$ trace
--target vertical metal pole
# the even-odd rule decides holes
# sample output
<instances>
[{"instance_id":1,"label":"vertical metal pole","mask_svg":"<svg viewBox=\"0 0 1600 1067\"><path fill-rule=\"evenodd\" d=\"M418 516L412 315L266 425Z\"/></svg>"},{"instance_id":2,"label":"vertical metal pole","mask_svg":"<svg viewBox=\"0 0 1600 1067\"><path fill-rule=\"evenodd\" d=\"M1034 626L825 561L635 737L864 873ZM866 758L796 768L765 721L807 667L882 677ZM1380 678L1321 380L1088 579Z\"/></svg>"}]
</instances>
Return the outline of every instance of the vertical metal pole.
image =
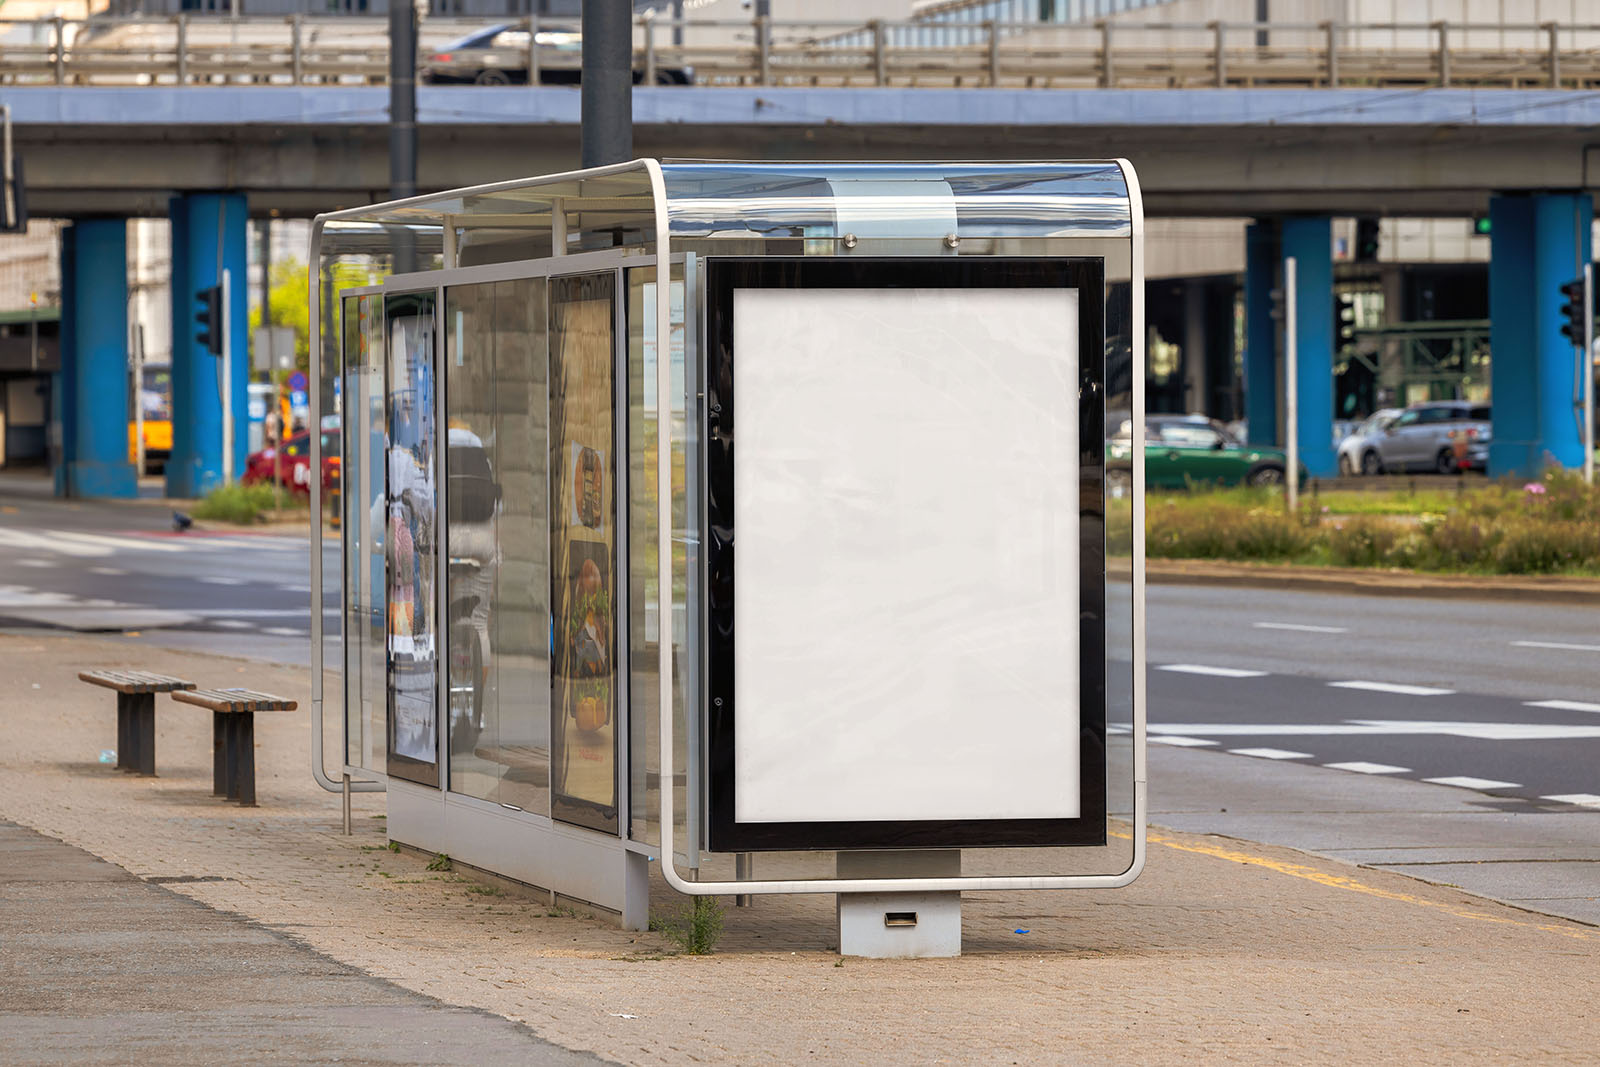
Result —
<instances>
[{"instance_id":1,"label":"vertical metal pole","mask_svg":"<svg viewBox=\"0 0 1600 1067\"><path fill-rule=\"evenodd\" d=\"M999 32L998 24L992 19L983 24L987 35L988 55L988 67L989 83L991 87L998 87L1000 83L1001 67Z\"/></svg>"},{"instance_id":2,"label":"vertical metal pole","mask_svg":"<svg viewBox=\"0 0 1600 1067\"><path fill-rule=\"evenodd\" d=\"M1288 508L1292 513L1297 509L1298 501L1299 450L1298 435L1297 322L1296 257L1286 257L1283 264L1284 276L1285 372L1285 396L1288 469L1285 473Z\"/></svg>"},{"instance_id":3,"label":"vertical metal pole","mask_svg":"<svg viewBox=\"0 0 1600 1067\"><path fill-rule=\"evenodd\" d=\"M403 199L415 195L417 184L417 145L415 81L417 46L416 12L412 0L394 0L389 11L390 63L390 139L389 146L390 194L392 199ZM403 226L393 229L394 273L409 273L416 269L415 242L410 230Z\"/></svg>"},{"instance_id":4,"label":"vertical metal pole","mask_svg":"<svg viewBox=\"0 0 1600 1067\"><path fill-rule=\"evenodd\" d=\"M1583 270L1584 292L1584 318L1582 363L1583 371L1584 424L1584 479L1586 485L1592 487L1594 483L1595 413L1594 395L1594 318L1595 310L1594 287L1594 266L1592 262L1585 262Z\"/></svg>"},{"instance_id":5,"label":"vertical metal pole","mask_svg":"<svg viewBox=\"0 0 1600 1067\"><path fill-rule=\"evenodd\" d=\"M754 877L753 866L753 856L749 853L736 853L735 858L736 867L735 874L736 879L742 881L749 880ZM753 894L737 894L735 898L735 907L750 907L753 901Z\"/></svg>"},{"instance_id":6,"label":"vertical metal pole","mask_svg":"<svg viewBox=\"0 0 1600 1067\"><path fill-rule=\"evenodd\" d=\"M1546 24L1548 35L1548 61L1550 88L1556 89L1561 87L1561 73L1559 39L1559 28L1556 22Z\"/></svg>"},{"instance_id":7,"label":"vertical metal pole","mask_svg":"<svg viewBox=\"0 0 1600 1067\"><path fill-rule=\"evenodd\" d=\"M57 15L54 19L54 83L59 86L65 83L65 62L64 17Z\"/></svg>"},{"instance_id":8,"label":"vertical metal pole","mask_svg":"<svg viewBox=\"0 0 1600 1067\"><path fill-rule=\"evenodd\" d=\"M646 17L641 20L644 40L644 66L643 83L647 85L655 85L657 78L657 61L653 18Z\"/></svg>"},{"instance_id":9,"label":"vertical metal pole","mask_svg":"<svg viewBox=\"0 0 1600 1067\"><path fill-rule=\"evenodd\" d=\"M757 85L767 86L770 82L770 64L771 42L770 26L766 15L758 15L753 22L753 31L755 36L757 63Z\"/></svg>"},{"instance_id":10,"label":"vertical metal pole","mask_svg":"<svg viewBox=\"0 0 1600 1067\"><path fill-rule=\"evenodd\" d=\"M1115 80L1115 72L1113 54L1113 23L1109 20L1103 20L1100 25L1102 39L1101 46L1102 59L1101 70L1101 88L1114 88Z\"/></svg>"},{"instance_id":11,"label":"vertical metal pole","mask_svg":"<svg viewBox=\"0 0 1600 1067\"><path fill-rule=\"evenodd\" d=\"M351 780L349 774L343 774L342 779L342 828L344 836L350 836L352 832L351 787Z\"/></svg>"},{"instance_id":12,"label":"vertical metal pole","mask_svg":"<svg viewBox=\"0 0 1600 1067\"><path fill-rule=\"evenodd\" d=\"M1227 83L1225 41L1225 25L1220 21L1214 21L1209 25L1214 35L1213 53L1214 73L1214 83L1217 88L1225 87Z\"/></svg>"},{"instance_id":13,"label":"vertical metal pole","mask_svg":"<svg viewBox=\"0 0 1600 1067\"><path fill-rule=\"evenodd\" d=\"M1328 87L1337 88L1340 80L1339 73L1337 24L1331 21L1323 24L1326 36L1326 62Z\"/></svg>"},{"instance_id":14,"label":"vertical metal pole","mask_svg":"<svg viewBox=\"0 0 1600 1067\"><path fill-rule=\"evenodd\" d=\"M536 14L531 14L529 20L529 34L527 62L528 71L527 82L530 87L538 87L542 82L541 67L538 40L540 29L540 17Z\"/></svg>"},{"instance_id":15,"label":"vertical metal pole","mask_svg":"<svg viewBox=\"0 0 1600 1067\"><path fill-rule=\"evenodd\" d=\"M631 43L631 5L617 2L596 2L592 0L582 5L581 146L581 166L588 169L629 160L633 157L631 100L632 84Z\"/></svg>"},{"instance_id":16,"label":"vertical metal pole","mask_svg":"<svg viewBox=\"0 0 1600 1067\"><path fill-rule=\"evenodd\" d=\"M222 469L223 485L231 484L234 479L234 421L232 387L232 366L233 356L231 298L231 270L226 268L221 271L222 333L222 412L223 446Z\"/></svg>"},{"instance_id":17,"label":"vertical metal pole","mask_svg":"<svg viewBox=\"0 0 1600 1067\"><path fill-rule=\"evenodd\" d=\"M1451 82L1450 56L1448 38L1448 23L1441 21L1434 25L1438 33L1438 63L1440 82L1441 87L1449 87Z\"/></svg>"},{"instance_id":18,"label":"vertical metal pole","mask_svg":"<svg viewBox=\"0 0 1600 1067\"><path fill-rule=\"evenodd\" d=\"M142 375L144 359L144 333L142 323L134 322L133 327L132 345L133 353L133 386L135 421L135 464L136 478L142 478L146 471L146 447L144 433L144 416L142 398ZM139 260L135 258L133 263L138 264Z\"/></svg>"},{"instance_id":19,"label":"vertical metal pole","mask_svg":"<svg viewBox=\"0 0 1600 1067\"><path fill-rule=\"evenodd\" d=\"M887 32L883 19L873 19L870 24L873 36L874 85L882 87L888 85L887 60Z\"/></svg>"},{"instance_id":20,"label":"vertical metal pole","mask_svg":"<svg viewBox=\"0 0 1600 1067\"><path fill-rule=\"evenodd\" d=\"M297 12L290 17L291 29L291 67L293 84L298 85L302 83L304 70L303 53L303 13Z\"/></svg>"},{"instance_id":21,"label":"vertical metal pole","mask_svg":"<svg viewBox=\"0 0 1600 1067\"><path fill-rule=\"evenodd\" d=\"M187 81L187 40L188 18L187 14L181 13L175 17L176 21L175 47L176 79L178 85L185 85Z\"/></svg>"}]
</instances>

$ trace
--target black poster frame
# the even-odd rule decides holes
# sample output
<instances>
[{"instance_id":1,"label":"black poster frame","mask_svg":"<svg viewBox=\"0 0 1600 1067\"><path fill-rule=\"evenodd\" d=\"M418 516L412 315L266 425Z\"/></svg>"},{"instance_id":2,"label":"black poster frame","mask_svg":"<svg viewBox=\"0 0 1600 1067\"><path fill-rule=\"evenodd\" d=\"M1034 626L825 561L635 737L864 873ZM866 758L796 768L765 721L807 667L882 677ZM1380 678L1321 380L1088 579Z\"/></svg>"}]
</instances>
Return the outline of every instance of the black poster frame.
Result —
<instances>
[{"instance_id":1,"label":"black poster frame","mask_svg":"<svg viewBox=\"0 0 1600 1067\"><path fill-rule=\"evenodd\" d=\"M706 378L701 430L706 446L706 700L709 849L714 852L934 848L1104 846L1107 838L1105 603L1105 267L1101 258L963 257L717 257L705 258ZM1026 288L1077 290L1079 306L1078 332L1080 505L1079 548L1079 814L1078 818L934 820L739 822L736 817L734 654L735 531L734 526L735 395L734 292L751 288Z\"/></svg>"}]
</instances>

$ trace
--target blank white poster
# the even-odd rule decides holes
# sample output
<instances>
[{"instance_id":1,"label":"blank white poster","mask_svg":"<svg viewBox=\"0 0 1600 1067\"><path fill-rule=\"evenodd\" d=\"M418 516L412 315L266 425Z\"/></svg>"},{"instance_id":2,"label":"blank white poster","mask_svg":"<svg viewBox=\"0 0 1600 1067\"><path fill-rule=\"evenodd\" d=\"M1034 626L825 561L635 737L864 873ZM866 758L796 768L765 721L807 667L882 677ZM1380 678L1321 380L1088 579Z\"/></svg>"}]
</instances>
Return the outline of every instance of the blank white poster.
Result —
<instances>
[{"instance_id":1,"label":"blank white poster","mask_svg":"<svg viewBox=\"0 0 1600 1067\"><path fill-rule=\"evenodd\" d=\"M1071 818L1079 816L1079 540L1078 301L1075 289L739 289L734 293L735 459L735 818L742 822Z\"/></svg>"}]
</instances>

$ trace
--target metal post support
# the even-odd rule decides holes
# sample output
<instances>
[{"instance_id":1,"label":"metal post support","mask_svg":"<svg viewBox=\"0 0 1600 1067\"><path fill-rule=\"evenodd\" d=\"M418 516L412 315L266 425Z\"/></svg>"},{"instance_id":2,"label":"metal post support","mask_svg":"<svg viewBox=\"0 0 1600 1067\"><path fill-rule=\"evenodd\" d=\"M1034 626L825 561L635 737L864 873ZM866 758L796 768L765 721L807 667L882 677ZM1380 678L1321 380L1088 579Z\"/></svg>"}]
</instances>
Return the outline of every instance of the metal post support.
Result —
<instances>
[{"instance_id":1,"label":"metal post support","mask_svg":"<svg viewBox=\"0 0 1600 1067\"><path fill-rule=\"evenodd\" d=\"M187 14L181 13L176 16L175 49L176 79L178 85L187 85L187 42L188 20Z\"/></svg>"},{"instance_id":2,"label":"metal post support","mask_svg":"<svg viewBox=\"0 0 1600 1067\"><path fill-rule=\"evenodd\" d=\"M591 168L629 160L633 156L631 103L632 93L631 4L589 2L582 5L581 137L581 166Z\"/></svg>"},{"instance_id":3,"label":"metal post support","mask_svg":"<svg viewBox=\"0 0 1600 1067\"><path fill-rule=\"evenodd\" d=\"M1285 379L1285 401L1287 444L1286 495L1289 511L1297 511L1299 460L1298 421L1297 296L1297 259L1290 255L1283 262L1284 278Z\"/></svg>"},{"instance_id":4,"label":"metal post support","mask_svg":"<svg viewBox=\"0 0 1600 1067\"><path fill-rule=\"evenodd\" d=\"M53 18L54 42L54 52L53 56L54 70L54 83L59 86L65 83L65 56L64 17L58 15Z\"/></svg>"},{"instance_id":5,"label":"metal post support","mask_svg":"<svg viewBox=\"0 0 1600 1067\"><path fill-rule=\"evenodd\" d=\"M291 68L293 84L298 85L302 83L304 75L303 48L303 14L298 12L290 16L289 20L291 27Z\"/></svg>"},{"instance_id":6,"label":"metal post support","mask_svg":"<svg viewBox=\"0 0 1600 1067\"><path fill-rule=\"evenodd\" d=\"M1113 54L1113 24L1109 19L1099 22L1101 33L1101 88L1112 88L1115 84L1115 72Z\"/></svg>"},{"instance_id":7,"label":"metal post support","mask_svg":"<svg viewBox=\"0 0 1600 1067\"><path fill-rule=\"evenodd\" d=\"M226 741L226 713L213 710L213 796L225 797L228 792L227 767L226 756L228 747Z\"/></svg>"},{"instance_id":8,"label":"metal post support","mask_svg":"<svg viewBox=\"0 0 1600 1067\"><path fill-rule=\"evenodd\" d=\"M654 29L654 19L648 16L641 19L644 43L644 61L643 84L654 86L657 81L657 60Z\"/></svg>"},{"instance_id":9,"label":"metal post support","mask_svg":"<svg viewBox=\"0 0 1600 1067\"><path fill-rule=\"evenodd\" d=\"M873 37L874 84L880 87L888 85L887 56L887 29L882 19L874 19L869 23Z\"/></svg>"},{"instance_id":10,"label":"metal post support","mask_svg":"<svg viewBox=\"0 0 1600 1067\"><path fill-rule=\"evenodd\" d=\"M1227 83L1225 42L1226 38L1225 24L1220 21L1213 21L1208 25L1214 36L1213 53L1214 83L1217 88L1225 87Z\"/></svg>"},{"instance_id":11,"label":"metal post support","mask_svg":"<svg viewBox=\"0 0 1600 1067\"><path fill-rule=\"evenodd\" d=\"M1326 45L1326 70L1328 87L1337 88L1339 84L1338 27L1335 22L1330 21L1323 23Z\"/></svg>"},{"instance_id":12,"label":"metal post support","mask_svg":"<svg viewBox=\"0 0 1600 1067\"><path fill-rule=\"evenodd\" d=\"M120 771L129 771L133 769L131 742L132 731L131 726L132 715L130 695L117 692L117 753L116 768Z\"/></svg>"},{"instance_id":13,"label":"metal post support","mask_svg":"<svg viewBox=\"0 0 1600 1067\"><path fill-rule=\"evenodd\" d=\"M542 80L538 42L540 27L539 15L535 14L529 17L529 36L527 48L527 84L531 87L538 87Z\"/></svg>"},{"instance_id":14,"label":"metal post support","mask_svg":"<svg viewBox=\"0 0 1600 1067\"><path fill-rule=\"evenodd\" d=\"M754 878L753 863L753 855L749 853L735 853L735 877L742 882ZM735 907L750 907L753 902L753 894L737 894L735 898Z\"/></svg>"},{"instance_id":15,"label":"metal post support","mask_svg":"<svg viewBox=\"0 0 1600 1067\"><path fill-rule=\"evenodd\" d=\"M344 836L350 836L352 832L352 797L351 780L349 774L343 774L342 779L342 831Z\"/></svg>"},{"instance_id":16,"label":"metal post support","mask_svg":"<svg viewBox=\"0 0 1600 1067\"><path fill-rule=\"evenodd\" d=\"M1594 266L1592 262L1585 262L1583 271L1584 291L1584 311L1583 350L1581 360L1583 371L1583 391L1584 407L1583 411L1584 475L1585 485L1592 487L1594 483L1595 414L1594 393L1594 319L1595 309L1594 286Z\"/></svg>"},{"instance_id":17,"label":"metal post support","mask_svg":"<svg viewBox=\"0 0 1600 1067\"><path fill-rule=\"evenodd\" d=\"M1548 73L1550 88L1557 89L1561 87L1561 70L1559 36L1559 27L1557 23L1551 22L1544 25L1548 35Z\"/></svg>"},{"instance_id":18,"label":"metal post support","mask_svg":"<svg viewBox=\"0 0 1600 1067\"><path fill-rule=\"evenodd\" d=\"M390 197L397 200L415 196L417 177L417 142L415 81L417 49L416 11L409 1L390 4L389 19L389 40L390 48L389 81L390 124L389 157ZM409 273L416 269L415 241L410 230L402 225L392 230L393 267L394 273Z\"/></svg>"},{"instance_id":19,"label":"metal post support","mask_svg":"<svg viewBox=\"0 0 1600 1067\"><path fill-rule=\"evenodd\" d=\"M156 776L155 759L155 730L154 693L133 694L130 698L134 712L138 772L141 776L150 777Z\"/></svg>"},{"instance_id":20,"label":"metal post support","mask_svg":"<svg viewBox=\"0 0 1600 1067\"><path fill-rule=\"evenodd\" d=\"M753 22L753 31L755 38L757 58L757 84L764 86L770 84L770 68L771 42L770 27L767 16L758 15Z\"/></svg>"},{"instance_id":21,"label":"metal post support","mask_svg":"<svg viewBox=\"0 0 1600 1067\"><path fill-rule=\"evenodd\" d=\"M236 712L231 716L236 720L235 749L238 773L235 783L237 798L241 806L257 806L255 782L253 712Z\"/></svg>"},{"instance_id":22,"label":"metal post support","mask_svg":"<svg viewBox=\"0 0 1600 1067\"><path fill-rule=\"evenodd\" d=\"M1438 67L1441 87L1449 87L1451 83L1450 56L1448 30L1448 23L1441 21L1434 24L1438 34Z\"/></svg>"},{"instance_id":23,"label":"metal post support","mask_svg":"<svg viewBox=\"0 0 1600 1067\"><path fill-rule=\"evenodd\" d=\"M988 55L988 74L990 87L999 87L1001 72L999 29L995 21L989 20L984 25L987 37Z\"/></svg>"}]
</instances>

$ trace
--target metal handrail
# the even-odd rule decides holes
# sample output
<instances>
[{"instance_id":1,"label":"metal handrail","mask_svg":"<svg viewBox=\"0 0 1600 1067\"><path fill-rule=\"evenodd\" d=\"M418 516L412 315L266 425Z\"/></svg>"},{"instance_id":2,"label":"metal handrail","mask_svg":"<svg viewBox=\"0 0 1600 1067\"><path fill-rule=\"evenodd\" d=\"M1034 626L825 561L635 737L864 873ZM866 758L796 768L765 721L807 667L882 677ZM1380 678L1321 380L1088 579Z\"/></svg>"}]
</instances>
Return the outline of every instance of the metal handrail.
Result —
<instances>
[{"instance_id":1,"label":"metal handrail","mask_svg":"<svg viewBox=\"0 0 1600 1067\"><path fill-rule=\"evenodd\" d=\"M694 84L717 86L1087 87L1270 87L1497 86L1519 88L1600 87L1600 23L1343 22L946 22L925 20L791 21L760 16L752 20L641 18L634 25L634 64L652 85L661 71L692 71ZM304 15L212 18L182 14L168 17L124 16L0 20L0 85L382 85L388 77L386 21L372 18ZM427 18L419 26L424 54L491 20ZM538 48L531 35L520 64L531 70L578 63L577 52ZM571 20L511 19L516 26L570 27Z\"/></svg>"}]
</instances>

